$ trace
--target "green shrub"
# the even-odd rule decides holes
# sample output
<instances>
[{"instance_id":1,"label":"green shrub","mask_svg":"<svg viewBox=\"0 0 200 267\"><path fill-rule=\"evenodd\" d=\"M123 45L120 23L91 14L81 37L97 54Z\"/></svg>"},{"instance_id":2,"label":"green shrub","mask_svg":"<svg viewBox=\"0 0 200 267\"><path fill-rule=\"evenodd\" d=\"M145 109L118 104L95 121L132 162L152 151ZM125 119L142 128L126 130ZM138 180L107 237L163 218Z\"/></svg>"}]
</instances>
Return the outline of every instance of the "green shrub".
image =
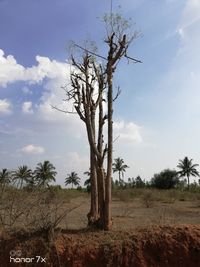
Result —
<instances>
[{"instance_id":1,"label":"green shrub","mask_svg":"<svg viewBox=\"0 0 200 267\"><path fill-rule=\"evenodd\" d=\"M154 187L158 189L168 189L175 188L179 181L179 179L176 171L174 170L166 169L161 172L157 174L155 174L153 178L151 180L151 186Z\"/></svg>"}]
</instances>

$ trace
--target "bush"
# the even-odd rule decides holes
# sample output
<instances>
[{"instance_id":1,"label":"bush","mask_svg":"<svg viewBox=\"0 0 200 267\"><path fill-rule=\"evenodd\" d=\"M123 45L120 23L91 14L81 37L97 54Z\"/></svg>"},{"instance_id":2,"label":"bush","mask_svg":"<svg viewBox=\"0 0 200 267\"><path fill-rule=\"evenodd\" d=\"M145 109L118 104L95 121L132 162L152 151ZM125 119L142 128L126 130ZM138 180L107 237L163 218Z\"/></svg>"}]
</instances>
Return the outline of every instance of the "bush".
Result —
<instances>
[{"instance_id":1,"label":"bush","mask_svg":"<svg viewBox=\"0 0 200 267\"><path fill-rule=\"evenodd\" d=\"M78 186L77 189L79 191L83 191L83 188L80 186Z\"/></svg>"},{"instance_id":2,"label":"bush","mask_svg":"<svg viewBox=\"0 0 200 267\"><path fill-rule=\"evenodd\" d=\"M145 187L145 183L141 178L140 176L137 176L135 180L135 184L136 188L144 188Z\"/></svg>"},{"instance_id":3,"label":"bush","mask_svg":"<svg viewBox=\"0 0 200 267\"><path fill-rule=\"evenodd\" d=\"M61 185L51 185L50 184L49 189L56 192L62 190L62 189Z\"/></svg>"},{"instance_id":4,"label":"bush","mask_svg":"<svg viewBox=\"0 0 200 267\"><path fill-rule=\"evenodd\" d=\"M155 174L153 178L151 180L151 186L160 189L170 189L175 188L179 181L178 175L176 171L174 170L166 169L161 172L157 174Z\"/></svg>"},{"instance_id":5,"label":"bush","mask_svg":"<svg viewBox=\"0 0 200 267\"><path fill-rule=\"evenodd\" d=\"M148 191L144 191L143 198L142 196L143 203L146 208L150 208L152 206L153 202L153 197L152 192L147 190Z\"/></svg>"}]
</instances>

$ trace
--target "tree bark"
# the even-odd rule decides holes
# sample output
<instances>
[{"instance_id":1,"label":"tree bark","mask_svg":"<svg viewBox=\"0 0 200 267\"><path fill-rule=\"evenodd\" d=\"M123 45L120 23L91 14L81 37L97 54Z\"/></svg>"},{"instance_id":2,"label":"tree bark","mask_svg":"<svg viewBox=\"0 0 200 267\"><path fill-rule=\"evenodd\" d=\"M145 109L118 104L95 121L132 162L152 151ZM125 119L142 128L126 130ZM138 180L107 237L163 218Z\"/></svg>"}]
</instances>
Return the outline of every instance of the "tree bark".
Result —
<instances>
[{"instance_id":1,"label":"tree bark","mask_svg":"<svg viewBox=\"0 0 200 267\"><path fill-rule=\"evenodd\" d=\"M98 200L98 195L97 180L97 176L95 164L95 156L91 148L90 149L90 171L91 189L91 200L90 211L88 214L88 224L89 226L96 225L99 219L99 215Z\"/></svg>"},{"instance_id":2,"label":"tree bark","mask_svg":"<svg viewBox=\"0 0 200 267\"><path fill-rule=\"evenodd\" d=\"M90 149L90 171L91 189L91 204L90 211L88 214L88 224L89 226L96 225L99 219L99 215L98 198L98 192L97 177L97 173L95 163L95 155L93 150L91 146ZM93 110L93 111L91 114L91 123L94 139L96 134L95 131L96 131L95 124L95 110Z\"/></svg>"},{"instance_id":3,"label":"tree bark","mask_svg":"<svg viewBox=\"0 0 200 267\"><path fill-rule=\"evenodd\" d=\"M190 187L189 179L189 175L187 175L188 185L188 192Z\"/></svg>"},{"instance_id":4,"label":"tree bark","mask_svg":"<svg viewBox=\"0 0 200 267\"><path fill-rule=\"evenodd\" d=\"M105 181L104 170L102 164L99 162L97 162L97 167L98 185L98 190L99 212L100 216L99 220L99 224L98 225L100 229L105 229Z\"/></svg>"},{"instance_id":5,"label":"tree bark","mask_svg":"<svg viewBox=\"0 0 200 267\"><path fill-rule=\"evenodd\" d=\"M111 189L112 171L112 167L113 155L112 157L113 151L113 122L112 118L113 112L113 89L112 78L113 74L112 63L112 58L113 54L112 49L112 43L110 47L110 52L108 58L107 70L108 88L108 97L107 95L108 103L108 146L107 167L106 185L105 200L105 230L110 230L112 224L111 221L111 207L110 209L111 201Z\"/></svg>"}]
</instances>

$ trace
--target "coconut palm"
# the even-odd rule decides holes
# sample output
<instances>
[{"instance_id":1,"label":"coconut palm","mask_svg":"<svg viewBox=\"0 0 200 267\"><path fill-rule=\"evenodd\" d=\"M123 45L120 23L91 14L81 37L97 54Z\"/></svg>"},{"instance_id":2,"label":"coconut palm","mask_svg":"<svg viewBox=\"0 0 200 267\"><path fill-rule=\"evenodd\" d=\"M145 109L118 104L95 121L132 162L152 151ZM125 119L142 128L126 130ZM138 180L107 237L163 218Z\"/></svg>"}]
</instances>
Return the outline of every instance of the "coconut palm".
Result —
<instances>
[{"instance_id":1,"label":"coconut palm","mask_svg":"<svg viewBox=\"0 0 200 267\"><path fill-rule=\"evenodd\" d=\"M89 177L85 180L84 185L85 187L86 185L87 192L90 192L91 190L91 184L90 171L86 171L83 173Z\"/></svg>"},{"instance_id":2,"label":"coconut palm","mask_svg":"<svg viewBox=\"0 0 200 267\"><path fill-rule=\"evenodd\" d=\"M55 170L56 169L53 165L53 164L48 161L44 161L43 163L38 163L36 169L35 168L34 174L35 178L38 183L38 185L44 187L49 186L49 183L53 181L55 181L55 177L57 173Z\"/></svg>"},{"instance_id":3,"label":"coconut palm","mask_svg":"<svg viewBox=\"0 0 200 267\"><path fill-rule=\"evenodd\" d=\"M17 181L17 187L22 188L24 183L27 183L28 181L32 176L32 170L27 167L29 166L24 165L23 166L19 166L17 170L12 173L13 180L16 181Z\"/></svg>"},{"instance_id":4,"label":"coconut palm","mask_svg":"<svg viewBox=\"0 0 200 267\"><path fill-rule=\"evenodd\" d=\"M189 180L190 176L195 176L193 177L199 176L199 173L196 168L197 166L198 168L199 164L194 164L192 163L193 159L188 159L188 157L186 157L182 160L179 160L179 164L177 165L177 168L181 169L180 170L179 172L178 170L178 173L180 177L185 177L186 175L188 184L188 189L189 191L190 182Z\"/></svg>"},{"instance_id":5,"label":"coconut palm","mask_svg":"<svg viewBox=\"0 0 200 267\"><path fill-rule=\"evenodd\" d=\"M34 177L34 173L27 181L26 190L31 191L32 191L37 188L38 184L38 182L35 176Z\"/></svg>"},{"instance_id":6,"label":"coconut palm","mask_svg":"<svg viewBox=\"0 0 200 267\"><path fill-rule=\"evenodd\" d=\"M118 172L119 178L119 182L121 182L121 174L123 178L124 176L124 172L127 170L125 169L130 167L129 166L125 164L124 165L124 160L121 158L119 157L113 160L115 161L113 164L113 172Z\"/></svg>"},{"instance_id":7,"label":"coconut palm","mask_svg":"<svg viewBox=\"0 0 200 267\"><path fill-rule=\"evenodd\" d=\"M77 173L76 172L72 172L69 174L68 175L65 179L65 185L67 186L68 184L72 184L72 189L74 185L77 186L80 184L80 178L79 178Z\"/></svg>"},{"instance_id":8,"label":"coconut palm","mask_svg":"<svg viewBox=\"0 0 200 267\"><path fill-rule=\"evenodd\" d=\"M8 185L10 182L10 171L9 171L5 168L4 170L3 168L1 172L0 170L0 185L2 189L2 191L3 191L7 183Z\"/></svg>"}]
</instances>

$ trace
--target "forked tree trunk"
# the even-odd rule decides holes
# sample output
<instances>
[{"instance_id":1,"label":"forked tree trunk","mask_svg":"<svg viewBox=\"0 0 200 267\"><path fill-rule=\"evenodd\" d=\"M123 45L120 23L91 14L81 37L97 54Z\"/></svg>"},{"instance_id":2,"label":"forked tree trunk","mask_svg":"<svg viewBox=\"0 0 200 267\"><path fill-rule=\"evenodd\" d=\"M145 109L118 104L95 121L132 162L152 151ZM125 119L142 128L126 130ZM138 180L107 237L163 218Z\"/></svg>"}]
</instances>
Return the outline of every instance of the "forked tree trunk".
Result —
<instances>
[{"instance_id":1,"label":"forked tree trunk","mask_svg":"<svg viewBox=\"0 0 200 267\"><path fill-rule=\"evenodd\" d=\"M105 229L105 178L103 166L97 162L97 167L98 191L99 210L99 216L100 214L98 226L101 229Z\"/></svg>"},{"instance_id":2,"label":"forked tree trunk","mask_svg":"<svg viewBox=\"0 0 200 267\"><path fill-rule=\"evenodd\" d=\"M87 216L88 218L88 226L97 225L99 218L98 195L97 175L96 166L96 158L94 150L91 144L90 147L90 171L91 191L91 203L90 210ZM93 141L93 147L95 144L96 131L95 122L95 117L96 109L95 111L94 109L90 111L91 113L90 119L88 116L86 121L86 125L87 133L89 129L89 131L91 134L88 133L88 138L89 143L92 143Z\"/></svg>"},{"instance_id":3,"label":"forked tree trunk","mask_svg":"<svg viewBox=\"0 0 200 267\"><path fill-rule=\"evenodd\" d=\"M98 195L97 180L97 176L95 164L95 156L91 148L90 149L90 171L91 189L91 202L90 211L88 214L88 224L89 226L96 225L99 219L99 214L98 199Z\"/></svg>"},{"instance_id":4,"label":"forked tree trunk","mask_svg":"<svg viewBox=\"0 0 200 267\"><path fill-rule=\"evenodd\" d=\"M110 46L110 52L108 58L107 72L108 80L108 145L107 166L107 174L106 179L105 206L105 230L110 230L112 224L111 219L111 210L110 206L111 204L111 189L112 171L112 167L113 155L112 157L113 151L113 122L112 118L113 112L113 93L112 76L113 72L112 67L112 49Z\"/></svg>"},{"instance_id":5,"label":"forked tree trunk","mask_svg":"<svg viewBox=\"0 0 200 267\"><path fill-rule=\"evenodd\" d=\"M109 47L108 49L107 64L105 69L100 63L99 67L96 67L95 63L91 61L90 52L83 48L86 53L82 64L77 63L72 57L73 64L82 74L72 74L71 79L73 90L68 93L69 100L74 98L75 108L79 116L84 122L86 126L87 134L90 147L91 159L91 212L90 216L96 219L99 213L99 228L106 230L111 229L111 209L110 211L111 199L112 173L112 163L113 159L112 155L113 151L113 75L117 65L122 56L124 56L129 45L126 39L126 35L116 37L115 32L113 32L106 41ZM107 143L103 150L103 126L106 120L108 120ZM108 110L107 115L103 116L103 107L102 103L104 100L102 95L105 89L107 93L107 104ZM95 122L95 114L97 106L99 109L98 137L96 141ZM97 99L94 98L94 90L97 81L99 89ZM104 172L104 160L107 152L107 173ZM91 70L93 70L94 74L91 74Z\"/></svg>"}]
</instances>

